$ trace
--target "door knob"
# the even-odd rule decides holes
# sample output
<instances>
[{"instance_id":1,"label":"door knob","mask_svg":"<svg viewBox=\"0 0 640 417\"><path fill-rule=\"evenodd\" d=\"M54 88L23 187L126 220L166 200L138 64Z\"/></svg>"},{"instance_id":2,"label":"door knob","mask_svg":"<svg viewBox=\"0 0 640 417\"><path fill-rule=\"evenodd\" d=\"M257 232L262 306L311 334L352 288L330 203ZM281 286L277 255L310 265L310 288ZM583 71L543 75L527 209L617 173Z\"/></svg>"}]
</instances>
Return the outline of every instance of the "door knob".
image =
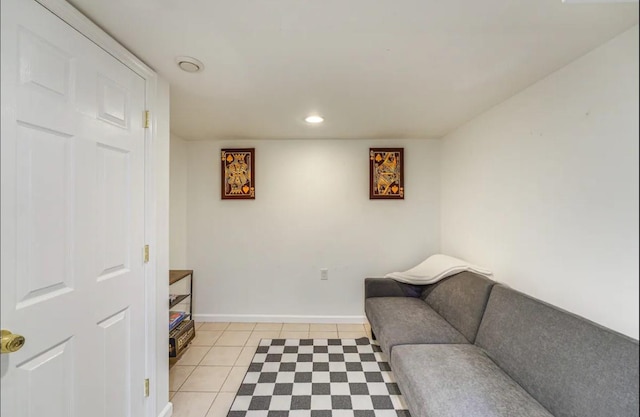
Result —
<instances>
[{"instance_id":1,"label":"door knob","mask_svg":"<svg viewBox=\"0 0 640 417\"><path fill-rule=\"evenodd\" d=\"M21 349L25 343L25 339L22 335L14 334L7 330L0 330L1 338L1 353L10 353L15 352Z\"/></svg>"}]
</instances>

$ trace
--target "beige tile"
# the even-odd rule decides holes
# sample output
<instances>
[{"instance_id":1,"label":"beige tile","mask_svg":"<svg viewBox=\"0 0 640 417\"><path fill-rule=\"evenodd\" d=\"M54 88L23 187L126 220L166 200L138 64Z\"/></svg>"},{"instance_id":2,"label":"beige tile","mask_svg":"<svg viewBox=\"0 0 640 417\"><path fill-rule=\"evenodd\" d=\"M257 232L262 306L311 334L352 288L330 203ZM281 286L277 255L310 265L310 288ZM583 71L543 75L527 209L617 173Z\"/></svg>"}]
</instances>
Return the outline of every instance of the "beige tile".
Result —
<instances>
[{"instance_id":1,"label":"beige tile","mask_svg":"<svg viewBox=\"0 0 640 417\"><path fill-rule=\"evenodd\" d=\"M281 331L299 331L308 332L309 330L310 325L305 323L285 323L283 326Z\"/></svg>"},{"instance_id":2,"label":"beige tile","mask_svg":"<svg viewBox=\"0 0 640 417\"><path fill-rule=\"evenodd\" d=\"M245 331L251 331L255 329L256 323L245 323L238 322L234 323L230 323L226 330Z\"/></svg>"},{"instance_id":3,"label":"beige tile","mask_svg":"<svg viewBox=\"0 0 640 417\"><path fill-rule=\"evenodd\" d=\"M210 347L196 346L190 346L182 355L175 365L198 365L199 363L206 354L209 351Z\"/></svg>"},{"instance_id":4,"label":"beige tile","mask_svg":"<svg viewBox=\"0 0 640 417\"><path fill-rule=\"evenodd\" d=\"M280 333L279 331L255 331L251 333L251 334L245 345L246 346L258 346L261 339L271 339L278 338Z\"/></svg>"},{"instance_id":5,"label":"beige tile","mask_svg":"<svg viewBox=\"0 0 640 417\"><path fill-rule=\"evenodd\" d=\"M244 346L251 334L251 331L225 331L215 343L216 346Z\"/></svg>"},{"instance_id":6,"label":"beige tile","mask_svg":"<svg viewBox=\"0 0 640 417\"><path fill-rule=\"evenodd\" d=\"M171 400L176 393L175 391L169 391L169 400Z\"/></svg>"},{"instance_id":7,"label":"beige tile","mask_svg":"<svg viewBox=\"0 0 640 417\"><path fill-rule=\"evenodd\" d=\"M283 326L283 323L257 323L255 329L254 327L254 331L281 331Z\"/></svg>"},{"instance_id":8,"label":"beige tile","mask_svg":"<svg viewBox=\"0 0 640 417\"><path fill-rule=\"evenodd\" d=\"M309 332L309 338L314 339L337 339L338 337L338 332L336 331L330 332L332 331L326 332L328 331L313 331Z\"/></svg>"},{"instance_id":9,"label":"beige tile","mask_svg":"<svg viewBox=\"0 0 640 417\"><path fill-rule=\"evenodd\" d=\"M191 373L195 368L195 366L184 366L176 365L171 368L169 372L169 391L178 391L180 387L185 381Z\"/></svg>"},{"instance_id":10,"label":"beige tile","mask_svg":"<svg viewBox=\"0 0 640 417\"><path fill-rule=\"evenodd\" d=\"M223 392L236 393L242 382L247 371L248 367L233 367L223 385L220 391Z\"/></svg>"},{"instance_id":11,"label":"beige tile","mask_svg":"<svg viewBox=\"0 0 640 417\"><path fill-rule=\"evenodd\" d=\"M205 356L200 363L201 366L233 366L238 358L242 350L242 347L220 346L214 346Z\"/></svg>"},{"instance_id":12,"label":"beige tile","mask_svg":"<svg viewBox=\"0 0 640 417\"><path fill-rule=\"evenodd\" d=\"M203 324L203 322L194 322L194 326L197 331Z\"/></svg>"},{"instance_id":13,"label":"beige tile","mask_svg":"<svg viewBox=\"0 0 640 417\"><path fill-rule=\"evenodd\" d=\"M338 331L340 332L344 331L353 332L360 331L358 332L363 332L364 330L364 325L362 324L338 324Z\"/></svg>"},{"instance_id":14,"label":"beige tile","mask_svg":"<svg viewBox=\"0 0 640 417\"><path fill-rule=\"evenodd\" d=\"M248 366L250 365L254 355L256 351L256 347L252 346L248 346L243 348L235 364L235 366Z\"/></svg>"},{"instance_id":15,"label":"beige tile","mask_svg":"<svg viewBox=\"0 0 640 417\"><path fill-rule=\"evenodd\" d=\"M200 328L201 330L208 331L225 331L229 324L228 322L205 322Z\"/></svg>"},{"instance_id":16,"label":"beige tile","mask_svg":"<svg viewBox=\"0 0 640 417\"><path fill-rule=\"evenodd\" d=\"M280 332L279 338L288 339L305 339L309 337L309 332L301 331L284 331Z\"/></svg>"},{"instance_id":17,"label":"beige tile","mask_svg":"<svg viewBox=\"0 0 640 417\"><path fill-rule=\"evenodd\" d=\"M186 392L176 392L172 399L173 407L173 412L172 417L205 417L208 410L216 397L216 393Z\"/></svg>"},{"instance_id":18,"label":"beige tile","mask_svg":"<svg viewBox=\"0 0 640 417\"><path fill-rule=\"evenodd\" d=\"M222 392L217 395L206 417L226 417L231 406L235 398L235 393L230 393Z\"/></svg>"},{"instance_id":19,"label":"beige tile","mask_svg":"<svg viewBox=\"0 0 640 417\"><path fill-rule=\"evenodd\" d=\"M180 389L180 392L188 392L192 391L203 392L218 392L222 386L232 368L231 367L217 366L198 366L191 374Z\"/></svg>"},{"instance_id":20,"label":"beige tile","mask_svg":"<svg viewBox=\"0 0 640 417\"><path fill-rule=\"evenodd\" d=\"M346 332L342 331L338 332L340 338L345 339L356 339L364 337L368 337L366 333L367 332L362 331L356 332L350 332L346 331Z\"/></svg>"},{"instance_id":21,"label":"beige tile","mask_svg":"<svg viewBox=\"0 0 640 417\"><path fill-rule=\"evenodd\" d=\"M312 332L337 332L337 325L335 324L310 324L310 328L309 331Z\"/></svg>"},{"instance_id":22,"label":"beige tile","mask_svg":"<svg viewBox=\"0 0 640 417\"><path fill-rule=\"evenodd\" d=\"M191 344L194 346L213 346L222 333L222 331L210 331L198 330L194 339Z\"/></svg>"}]
</instances>

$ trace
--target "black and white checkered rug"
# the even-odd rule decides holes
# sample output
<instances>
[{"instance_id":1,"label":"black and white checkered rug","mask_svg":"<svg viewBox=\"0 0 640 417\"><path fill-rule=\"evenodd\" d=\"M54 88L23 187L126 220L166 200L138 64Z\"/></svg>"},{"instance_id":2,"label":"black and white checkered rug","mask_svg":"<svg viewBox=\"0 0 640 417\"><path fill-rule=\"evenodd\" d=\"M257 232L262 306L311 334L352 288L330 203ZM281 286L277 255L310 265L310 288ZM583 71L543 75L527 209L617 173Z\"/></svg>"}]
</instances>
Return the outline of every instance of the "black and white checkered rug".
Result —
<instances>
[{"instance_id":1,"label":"black and white checkered rug","mask_svg":"<svg viewBox=\"0 0 640 417\"><path fill-rule=\"evenodd\" d=\"M378 345L373 344L367 338L355 339L262 339L228 414L228 417L410 417L388 363Z\"/></svg>"}]
</instances>

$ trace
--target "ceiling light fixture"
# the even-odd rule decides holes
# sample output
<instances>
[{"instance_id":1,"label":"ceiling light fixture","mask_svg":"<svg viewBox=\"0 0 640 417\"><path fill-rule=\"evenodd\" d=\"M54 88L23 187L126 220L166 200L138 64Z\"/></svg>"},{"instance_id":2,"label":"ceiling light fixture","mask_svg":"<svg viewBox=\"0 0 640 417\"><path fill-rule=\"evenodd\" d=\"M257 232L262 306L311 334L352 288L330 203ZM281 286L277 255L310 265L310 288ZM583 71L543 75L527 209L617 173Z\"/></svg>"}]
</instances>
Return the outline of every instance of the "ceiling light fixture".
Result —
<instances>
[{"instance_id":1,"label":"ceiling light fixture","mask_svg":"<svg viewBox=\"0 0 640 417\"><path fill-rule=\"evenodd\" d=\"M204 66L202 62L194 58L186 56L180 56L176 58L176 62L180 69L186 72L193 73L199 72L203 70Z\"/></svg>"},{"instance_id":2,"label":"ceiling light fixture","mask_svg":"<svg viewBox=\"0 0 640 417\"><path fill-rule=\"evenodd\" d=\"M323 122L324 120L324 118L320 116L316 115L311 115L307 117L306 116L305 120L307 123L314 124L318 124Z\"/></svg>"}]
</instances>

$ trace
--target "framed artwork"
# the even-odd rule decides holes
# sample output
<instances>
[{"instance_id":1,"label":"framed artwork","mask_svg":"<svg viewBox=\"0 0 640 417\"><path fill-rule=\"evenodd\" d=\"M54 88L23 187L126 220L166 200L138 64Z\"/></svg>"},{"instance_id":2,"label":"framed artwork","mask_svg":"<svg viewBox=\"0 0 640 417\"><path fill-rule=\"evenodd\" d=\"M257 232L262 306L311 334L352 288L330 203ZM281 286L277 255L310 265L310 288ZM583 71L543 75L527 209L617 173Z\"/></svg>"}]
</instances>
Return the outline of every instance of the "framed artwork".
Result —
<instances>
[{"instance_id":1,"label":"framed artwork","mask_svg":"<svg viewBox=\"0 0 640 417\"><path fill-rule=\"evenodd\" d=\"M255 185L254 170L255 148L246 148L242 149L221 149L221 199L255 199Z\"/></svg>"},{"instance_id":2,"label":"framed artwork","mask_svg":"<svg viewBox=\"0 0 640 417\"><path fill-rule=\"evenodd\" d=\"M369 163L370 171L370 199L404 199L404 148L370 148L370 159Z\"/></svg>"}]
</instances>

